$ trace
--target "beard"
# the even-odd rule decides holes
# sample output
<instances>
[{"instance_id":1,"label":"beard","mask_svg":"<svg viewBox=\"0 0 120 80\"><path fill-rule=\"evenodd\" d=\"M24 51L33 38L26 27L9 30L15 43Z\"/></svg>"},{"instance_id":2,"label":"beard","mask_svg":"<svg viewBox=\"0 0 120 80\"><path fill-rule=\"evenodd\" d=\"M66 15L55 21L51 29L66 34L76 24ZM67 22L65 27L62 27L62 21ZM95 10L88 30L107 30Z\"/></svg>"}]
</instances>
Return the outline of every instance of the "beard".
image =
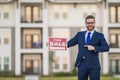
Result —
<instances>
[{"instance_id":1,"label":"beard","mask_svg":"<svg viewBox=\"0 0 120 80\"><path fill-rule=\"evenodd\" d=\"M91 31L94 30L94 26L87 26L87 30Z\"/></svg>"}]
</instances>

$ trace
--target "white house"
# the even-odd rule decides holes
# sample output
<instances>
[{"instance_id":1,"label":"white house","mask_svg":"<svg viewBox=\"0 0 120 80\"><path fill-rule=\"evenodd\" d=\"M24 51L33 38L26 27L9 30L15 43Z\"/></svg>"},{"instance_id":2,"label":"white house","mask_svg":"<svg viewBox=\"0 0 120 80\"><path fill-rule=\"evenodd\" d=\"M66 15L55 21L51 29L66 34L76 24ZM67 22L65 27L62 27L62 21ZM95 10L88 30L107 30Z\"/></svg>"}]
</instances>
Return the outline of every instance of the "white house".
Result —
<instances>
[{"instance_id":1,"label":"white house","mask_svg":"<svg viewBox=\"0 0 120 80\"><path fill-rule=\"evenodd\" d=\"M51 70L54 72L58 72L62 71L67 72L71 72L74 68L74 64L77 54L77 46L70 48L65 51L53 51L54 53L52 67L51 66L49 56L50 53L47 48L46 43L47 42L49 37L63 37L68 39L66 40L68 40L74 36L78 31L81 31L86 29L84 22L85 18L88 14L93 14L91 15L95 16L96 22L96 29L104 34L110 46L110 51L108 52L100 53L99 56L100 54L101 70L102 74L106 74L110 73L115 74L120 74L120 1L118 0L1 0L0 3L0 70L5 71L3 70L7 70L14 71L16 75L18 75L26 73L37 74L39 73L43 75L49 75Z\"/></svg>"}]
</instances>

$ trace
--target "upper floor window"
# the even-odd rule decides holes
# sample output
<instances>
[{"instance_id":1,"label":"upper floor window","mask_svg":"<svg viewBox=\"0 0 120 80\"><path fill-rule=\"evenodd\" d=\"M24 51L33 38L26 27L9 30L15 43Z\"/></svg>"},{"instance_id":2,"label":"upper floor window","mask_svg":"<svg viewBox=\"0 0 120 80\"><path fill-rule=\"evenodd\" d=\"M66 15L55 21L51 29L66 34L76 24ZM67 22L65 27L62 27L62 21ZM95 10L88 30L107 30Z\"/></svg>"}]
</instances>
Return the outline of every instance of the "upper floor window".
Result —
<instances>
[{"instance_id":1,"label":"upper floor window","mask_svg":"<svg viewBox=\"0 0 120 80\"><path fill-rule=\"evenodd\" d=\"M11 13L9 13L11 9L12 8L8 5L3 5L2 7L3 15L3 19L5 19L5 20L9 19L10 15L9 14Z\"/></svg>"},{"instance_id":2,"label":"upper floor window","mask_svg":"<svg viewBox=\"0 0 120 80\"><path fill-rule=\"evenodd\" d=\"M0 3L5 3L12 2L14 0L0 0Z\"/></svg>"},{"instance_id":3,"label":"upper floor window","mask_svg":"<svg viewBox=\"0 0 120 80\"><path fill-rule=\"evenodd\" d=\"M83 12L83 18L86 18L88 14L88 12ZM96 13L94 12L89 13L94 16L95 17L96 17Z\"/></svg>"},{"instance_id":4,"label":"upper floor window","mask_svg":"<svg viewBox=\"0 0 120 80\"><path fill-rule=\"evenodd\" d=\"M120 23L120 5L110 5L110 11L109 9L110 17L110 22L113 23Z\"/></svg>"},{"instance_id":5,"label":"upper floor window","mask_svg":"<svg viewBox=\"0 0 120 80\"><path fill-rule=\"evenodd\" d=\"M68 5L55 5L53 6L54 18L56 19L60 19L60 17L63 19L67 19L68 17L68 9L69 11Z\"/></svg>"},{"instance_id":6,"label":"upper floor window","mask_svg":"<svg viewBox=\"0 0 120 80\"><path fill-rule=\"evenodd\" d=\"M42 38L42 29L22 29L22 47L25 48L23 47L28 48L42 48L43 43Z\"/></svg>"},{"instance_id":7,"label":"upper floor window","mask_svg":"<svg viewBox=\"0 0 120 80\"><path fill-rule=\"evenodd\" d=\"M120 48L120 29L110 29L110 47L113 48Z\"/></svg>"},{"instance_id":8,"label":"upper floor window","mask_svg":"<svg viewBox=\"0 0 120 80\"><path fill-rule=\"evenodd\" d=\"M4 19L9 19L9 13L8 12L4 12Z\"/></svg>"},{"instance_id":9,"label":"upper floor window","mask_svg":"<svg viewBox=\"0 0 120 80\"><path fill-rule=\"evenodd\" d=\"M0 72L1 70L1 56L0 58Z\"/></svg>"},{"instance_id":10,"label":"upper floor window","mask_svg":"<svg viewBox=\"0 0 120 80\"><path fill-rule=\"evenodd\" d=\"M68 61L68 56L66 55L62 57L63 59L63 69L67 69L68 67L68 63L67 65Z\"/></svg>"},{"instance_id":11,"label":"upper floor window","mask_svg":"<svg viewBox=\"0 0 120 80\"><path fill-rule=\"evenodd\" d=\"M60 69L60 57L55 55L53 57L54 63L53 61L54 67L54 69Z\"/></svg>"},{"instance_id":12,"label":"upper floor window","mask_svg":"<svg viewBox=\"0 0 120 80\"><path fill-rule=\"evenodd\" d=\"M9 34L10 34L9 30L5 30L4 33L4 44L9 44Z\"/></svg>"},{"instance_id":13,"label":"upper floor window","mask_svg":"<svg viewBox=\"0 0 120 80\"><path fill-rule=\"evenodd\" d=\"M0 20L1 18L1 11L0 13Z\"/></svg>"},{"instance_id":14,"label":"upper floor window","mask_svg":"<svg viewBox=\"0 0 120 80\"><path fill-rule=\"evenodd\" d=\"M0 45L1 43L1 37L0 39Z\"/></svg>"},{"instance_id":15,"label":"upper floor window","mask_svg":"<svg viewBox=\"0 0 120 80\"><path fill-rule=\"evenodd\" d=\"M41 17L42 19L41 12L42 11L40 6L38 5L22 5L21 14L21 22L28 23L37 23L41 22Z\"/></svg>"},{"instance_id":16,"label":"upper floor window","mask_svg":"<svg viewBox=\"0 0 120 80\"><path fill-rule=\"evenodd\" d=\"M59 19L59 15L60 16L58 12L55 12L54 15L55 19Z\"/></svg>"},{"instance_id":17,"label":"upper floor window","mask_svg":"<svg viewBox=\"0 0 120 80\"><path fill-rule=\"evenodd\" d=\"M4 38L4 44L9 44L9 39L8 38Z\"/></svg>"},{"instance_id":18,"label":"upper floor window","mask_svg":"<svg viewBox=\"0 0 120 80\"><path fill-rule=\"evenodd\" d=\"M91 14L95 17L96 17L96 13L92 12Z\"/></svg>"},{"instance_id":19,"label":"upper floor window","mask_svg":"<svg viewBox=\"0 0 120 80\"><path fill-rule=\"evenodd\" d=\"M87 18L85 17L89 14L86 12L83 13L83 18Z\"/></svg>"},{"instance_id":20,"label":"upper floor window","mask_svg":"<svg viewBox=\"0 0 120 80\"><path fill-rule=\"evenodd\" d=\"M54 5L53 7L54 17L55 19L59 19L60 17L60 12L59 14L60 9L60 5Z\"/></svg>"},{"instance_id":21,"label":"upper floor window","mask_svg":"<svg viewBox=\"0 0 120 80\"><path fill-rule=\"evenodd\" d=\"M68 16L66 12L63 12L63 19L67 19L67 15Z\"/></svg>"}]
</instances>

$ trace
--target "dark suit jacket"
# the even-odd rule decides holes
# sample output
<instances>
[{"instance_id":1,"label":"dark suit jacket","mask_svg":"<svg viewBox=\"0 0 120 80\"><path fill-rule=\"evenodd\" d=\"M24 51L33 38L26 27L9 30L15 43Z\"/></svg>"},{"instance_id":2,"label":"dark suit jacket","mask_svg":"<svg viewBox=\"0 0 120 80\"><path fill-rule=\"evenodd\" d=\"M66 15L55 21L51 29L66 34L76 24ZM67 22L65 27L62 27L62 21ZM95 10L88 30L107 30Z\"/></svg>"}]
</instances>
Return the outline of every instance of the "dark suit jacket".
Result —
<instances>
[{"instance_id":1,"label":"dark suit jacket","mask_svg":"<svg viewBox=\"0 0 120 80\"><path fill-rule=\"evenodd\" d=\"M67 42L67 46L68 48L72 46L76 46L74 45L78 44L78 50L79 48L78 53L75 64L76 68L77 66L78 68L83 60L83 56L85 56L85 60L83 61L87 64L85 65L88 66L92 68L100 68L99 60L98 55L99 52L102 52L109 51L109 47L105 39L103 34L96 31L94 31L94 32L91 39L90 44L91 45L95 47L95 50L93 51L88 51L88 50L85 46L84 48L85 42L85 35L86 31L81 31L83 32L78 32L74 37Z\"/></svg>"}]
</instances>

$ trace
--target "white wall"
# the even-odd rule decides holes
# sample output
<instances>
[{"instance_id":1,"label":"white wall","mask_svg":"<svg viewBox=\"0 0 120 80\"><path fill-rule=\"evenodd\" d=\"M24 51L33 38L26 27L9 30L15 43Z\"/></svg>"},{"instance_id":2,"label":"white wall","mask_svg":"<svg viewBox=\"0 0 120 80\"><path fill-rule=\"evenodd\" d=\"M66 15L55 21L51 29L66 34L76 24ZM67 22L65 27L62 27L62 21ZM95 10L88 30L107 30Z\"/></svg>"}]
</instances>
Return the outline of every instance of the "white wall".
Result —
<instances>
[{"instance_id":1,"label":"white wall","mask_svg":"<svg viewBox=\"0 0 120 80\"><path fill-rule=\"evenodd\" d=\"M85 26L84 24L84 20L85 16L84 18L84 13L86 13L90 14L94 13L96 14L95 19L96 17L96 24L97 26L101 26L102 24L102 18L103 20L102 15L102 4L97 4L99 5L93 4L88 5L90 4L75 4L77 5L71 4L49 4L49 15L48 13L49 21L49 26L53 26L60 27L62 26L67 27L71 27L71 26L73 27L78 26L76 27L81 26ZM55 19L54 14L57 12L59 16L59 18L57 19ZM67 13L67 19L63 19L63 13Z\"/></svg>"},{"instance_id":2,"label":"white wall","mask_svg":"<svg viewBox=\"0 0 120 80\"><path fill-rule=\"evenodd\" d=\"M0 53L1 63L2 67L1 65L1 70L4 70L4 58L7 57L9 58L9 70L11 70L11 29L10 28L6 29L2 28L0 30ZM9 41L8 44L5 44L4 42L4 38L7 37L8 37Z\"/></svg>"},{"instance_id":3,"label":"white wall","mask_svg":"<svg viewBox=\"0 0 120 80\"><path fill-rule=\"evenodd\" d=\"M0 5L0 27L4 27L2 26L7 27L11 27L12 25L12 28L15 24L15 4L13 3L8 4ZM9 19L4 19L4 12L8 12L9 14Z\"/></svg>"}]
</instances>

